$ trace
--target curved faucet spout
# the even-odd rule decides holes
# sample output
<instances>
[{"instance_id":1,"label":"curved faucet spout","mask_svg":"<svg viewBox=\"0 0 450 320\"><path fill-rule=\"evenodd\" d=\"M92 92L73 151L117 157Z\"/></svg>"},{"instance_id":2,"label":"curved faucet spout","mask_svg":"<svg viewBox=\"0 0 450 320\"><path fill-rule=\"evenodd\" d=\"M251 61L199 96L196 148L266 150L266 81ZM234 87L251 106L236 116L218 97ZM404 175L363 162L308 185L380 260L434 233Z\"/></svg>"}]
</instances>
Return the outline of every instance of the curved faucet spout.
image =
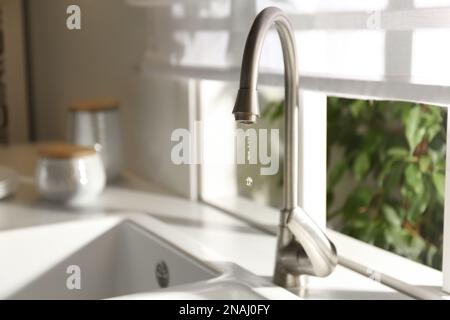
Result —
<instances>
[{"instance_id":1,"label":"curved faucet spout","mask_svg":"<svg viewBox=\"0 0 450 320\"><path fill-rule=\"evenodd\" d=\"M270 28L275 25L281 40L284 60L285 90L285 104L286 156L287 161L285 167L284 176L285 180L284 205L286 209L294 209L297 205L298 197L297 193L298 157L298 142L298 71L296 54L294 33L286 13L277 8L269 7L262 11L256 18L250 30L244 50L241 73L240 87L233 112L237 121L249 124L254 123L259 116L259 107L257 95L257 86L260 60L263 44L267 34ZM293 187L295 184L295 191Z\"/></svg>"},{"instance_id":2,"label":"curved faucet spout","mask_svg":"<svg viewBox=\"0 0 450 320\"><path fill-rule=\"evenodd\" d=\"M274 278L276 283L285 286L294 286L296 282L294 278L301 274L309 274L319 276L325 276L332 272L337 262L337 257L335 247L322 231L304 211L298 207L298 84L299 78L297 61L295 36L287 14L275 7L270 7L263 10L256 18L249 33L245 47L243 57L239 90L233 111L236 121L247 124L255 123L260 116L259 111L257 88L260 59L264 41L270 28L274 25L278 33L283 51L285 88L285 154L283 204L284 208L281 213L280 228L278 238L277 265Z\"/></svg>"}]
</instances>

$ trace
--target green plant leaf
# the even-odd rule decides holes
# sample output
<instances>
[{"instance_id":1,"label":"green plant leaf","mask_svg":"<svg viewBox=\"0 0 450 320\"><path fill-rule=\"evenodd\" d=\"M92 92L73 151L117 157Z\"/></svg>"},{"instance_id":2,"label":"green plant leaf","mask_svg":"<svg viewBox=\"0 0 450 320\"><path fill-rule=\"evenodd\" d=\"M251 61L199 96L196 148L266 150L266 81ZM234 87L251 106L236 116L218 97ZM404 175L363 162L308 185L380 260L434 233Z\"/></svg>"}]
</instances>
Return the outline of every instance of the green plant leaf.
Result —
<instances>
[{"instance_id":1,"label":"green plant leaf","mask_svg":"<svg viewBox=\"0 0 450 320\"><path fill-rule=\"evenodd\" d=\"M432 266L433 264L434 257L435 257L438 251L436 247L437 246L431 245L428 248L426 257L426 261L427 265L428 265Z\"/></svg>"},{"instance_id":2,"label":"green plant leaf","mask_svg":"<svg viewBox=\"0 0 450 320\"><path fill-rule=\"evenodd\" d=\"M417 146L421 141L425 135L426 131L424 127L419 127L420 121L421 111L420 106L415 106L407 111L405 116L403 120L405 127L405 134L410 150L411 155Z\"/></svg>"},{"instance_id":3,"label":"green plant leaf","mask_svg":"<svg viewBox=\"0 0 450 320\"><path fill-rule=\"evenodd\" d=\"M402 147L394 147L387 150L387 155L396 159L404 159L408 157L409 155L409 154L408 150Z\"/></svg>"},{"instance_id":4,"label":"green plant leaf","mask_svg":"<svg viewBox=\"0 0 450 320\"><path fill-rule=\"evenodd\" d=\"M328 176L328 188L333 188L340 180L343 174L347 168L347 165L346 161L339 161L333 168L329 173Z\"/></svg>"},{"instance_id":5,"label":"green plant leaf","mask_svg":"<svg viewBox=\"0 0 450 320\"><path fill-rule=\"evenodd\" d=\"M419 167L421 172L424 173L428 171L430 167L431 163L431 159L428 155L424 155L419 158Z\"/></svg>"},{"instance_id":6,"label":"green plant leaf","mask_svg":"<svg viewBox=\"0 0 450 320\"><path fill-rule=\"evenodd\" d=\"M424 193L420 195L418 195L408 196L408 197L410 201L409 207L406 214L407 215L408 221L415 225L417 224L419 220L425 212L427 208L429 205L430 196L430 192L428 191L424 191Z\"/></svg>"},{"instance_id":7,"label":"green plant leaf","mask_svg":"<svg viewBox=\"0 0 450 320\"><path fill-rule=\"evenodd\" d=\"M271 115L270 117L270 121L275 121L283 116L284 112L284 103L282 102L275 106L274 110Z\"/></svg>"},{"instance_id":8,"label":"green plant leaf","mask_svg":"<svg viewBox=\"0 0 450 320\"><path fill-rule=\"evenodd\" d=\"M362 141L361 151L365 152L369 155L378 150L380 146L383 142L383 137L380 133L375 130L370 130L372 131L367 132L364 137Z\"/></svg>"},{"instance_id":9,"label":"green plant leaf","mask_svg":"<svg viewBox=\"0 0 450 320\"><path fill-rule=\"evenodd\" d=\"M405 133L406 137L410 150L414 150L416 146L415 139L415 135L418 128L419 122L420 112L420 108L418 106L411 108L407 108L403 117L403 122L405 126Z\"/></svg>"},{"instance_id":10,"label":"green plant leaf","mask_svg":"<svg viewBox=\"0 0 450 320\"><path fill-rule=\"evenodd\" d=\"M424 188L423 182L422 175L417 165L413 164L410 164L406 167L405 172L405 179L407 184L416 194L417 195L422 195Z\"/></svg>"},{"instance_id":11,"label":"green plant leaf","mask_svg":"<svg viewBox=\"0 0 450 320\"><path fill-rule=\"evenodd\" d=\"M442 129L442 125L440 121L439 123L434 124L429 127L427 133L427 137L429 142L430 141L431 142Z\"/></svg>"},{"instance_id":12,"label":"green plant leaf","mask_svg":"<svg viewBox=\"0 0 450 320\"><path fill-rule=\"evenodd\" d=\"M385 218L388 223L392 226L397 228L401 227L402 221L400 217L392 206L386 204L382 206L382 211Z\"/></svg>"},{"instance_id":13,"label":"green plant leaf","mask_svg":"<svg viewBox=\"0 0 450 320\"><path fill-rule=\"evenodd\" d=\"M351 113L354 118L358 118L366 106L366 102L363 100L355 100L354 102L350 104L349 108Z\"/></svg>"},{"instance_id":14,"label":"green plant leaf","mask_svg":"<svg viewBox=\"0 0 450 320\"><path fill-rule=\"evenodd\" d=\"M443 158L443 156L437 151L432 149L428 149L428 154L434 166L435 167Z\"/></svg>"},{"instance_id":15,"label":"green plant leaf","mask_svg":"<svg viewBox=\"0 0 450 320\"><path fill-rule=\"evenodd\" d=\"M268 118L273 111L273 110L275 107L279 102L269 102L263 109L261 113L261 117L264 118Z\"/></svg>"},{"instance_id":16,"label":"green plant leaf","mask_svg":"<svg viewBox=\"0 0 450 320\"><path fill-rule=\"evenodd\" d=\"M410 239L410 236L406 230L402 229L391 229L393 228L389 229L389 234L392 240L390 241L393 247L395 253L406 256L409 245Z\"/></svg>"},{"instance_id":17,"label":"green plant leaf","mask_svg":"<svg viewBox=\"0 0 450 320\"><path fill-rule=\"evenodd\" d=\"M421 236L413 236L410 245L409 256L416 260L417 260L426 247L426 243Z\"/></svg>"},{"instance_id":18,"label":"green plant leaf","mask_svg":"<svg viewBox=\"0 0 450 320\"><path fill-rule=\"evenodd\" d=\"M353 190L347 199L345 203L343 211L346 216L353 218L355 218L355 215L358 216L364 211L364 209L368 207L374 195L374 191L371 187L361 186Z\"/></svg>"},{"instance_id":19,"label":"green plant leaf","mask_svg":"<svg viewBox=\"0 0 450 320\"><path fill-rule=\"evenodd\" d=\"M443 200L445 196L445 175L439 172L434 172L432 175L432 180L435 187L439 195Z\"/></svg>"},{"instance_id":20,"label":"green plant leaf","mask_svg":"<svg viewBox=\"0 0 450 320\"><path fill-rule=\"evenodd\" d=\"M368 154L364 152L358 155L355 160L353 166L353 172L355 176L358 181L362 179L369 169L370 167L370 159Z\"/></svg>"},{"instance_id":21,"label":"green plant leaf","mask_svg":"<svg viewBox=\"0 0 450 320\"><path fill-rule=\"evenodd\" d=\"M269 103L265 106L265 107L261 113L261 117L265 119L267 119L271 122L273 122L280 118L283 114L284 110L283 104L284 106L284 101L273 101Z\"/></svg>"}]
</instances>

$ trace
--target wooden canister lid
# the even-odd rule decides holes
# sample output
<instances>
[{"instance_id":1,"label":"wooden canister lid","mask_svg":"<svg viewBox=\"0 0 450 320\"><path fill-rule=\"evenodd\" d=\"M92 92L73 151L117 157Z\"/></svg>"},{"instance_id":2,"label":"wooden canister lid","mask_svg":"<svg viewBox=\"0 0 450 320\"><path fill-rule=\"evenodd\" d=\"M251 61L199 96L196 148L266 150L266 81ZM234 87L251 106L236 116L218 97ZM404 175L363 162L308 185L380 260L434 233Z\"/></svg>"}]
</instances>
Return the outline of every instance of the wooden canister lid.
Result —
<instances>
[{"instance_id":1,"label":"wooden canister lid","mask_svg":"<svg viewBox=\"0 0 450 320\"><path fill-rule=\"evenodd\" d=\"M96 150L93 148L81 146L62 143L49 143L45 144L38 145L38 155L44 158L57 159L68 159L79 158L94 155L96 154Z\"/></svg>"},{"instance_id":2,"label":"wooden canister lid","mask_svg":"<svg viewBox=\"0 0 450 320\"><path fill-rule=\"evenodd\" d=\"M119 106L119 101L115 99L107 98L103 99L99 99L85 100L76 101L72 102L69 108L70 112L97 112L117 109Z\"/></svg>"}]
</instances>

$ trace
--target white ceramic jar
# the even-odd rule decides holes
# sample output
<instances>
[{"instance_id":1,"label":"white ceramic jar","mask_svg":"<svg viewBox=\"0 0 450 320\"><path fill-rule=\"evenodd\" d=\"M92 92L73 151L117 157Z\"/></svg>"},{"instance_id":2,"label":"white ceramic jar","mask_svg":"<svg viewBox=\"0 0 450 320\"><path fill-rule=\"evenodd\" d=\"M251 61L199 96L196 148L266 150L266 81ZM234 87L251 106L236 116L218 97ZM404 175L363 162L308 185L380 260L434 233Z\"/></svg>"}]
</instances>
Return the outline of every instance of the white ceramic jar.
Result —
<instances>
[{"instance_id":1,"label":"white ceramic jar","mask_svg":"<svg viewBox=\"0 0 450 320\"><path fill-rule=\"evenodd\" d=\"M18 174L13 170L9 168L5 167L0 167L0 199L2 199L8 197L13 194L14 194L18 186Z\"/></svg>"},{"instance_id":2,"label":"white ceramic jar","mask_svg":"<svg viewBox=\"0 0 450 320\"><path fill-rule=\"evenodd\" d=\"M45 199L65 204L81 204L92 200L102 192L106 183L106 177L104 167L101 159L98 153L92 148L78 146L65 144L47 144L39 146L38 151L38 159L36 171L36 180L39 193Z\"/></svg>"},{"instance_id":3,"label":"white ceramic jar","mask_svg":"<svg viewBox=\"0 0 450 320\"><path fill-rule=\"evenodd\" d=\"M124 155L120 113L119 110L119 101L112 99L103 99L101 100L93 100L79 101L72 103L69 109L69 141L73 144L94 147L99 153L103 161L109 182L119 176L124 164Z\"/></svg>"}]
</instances>

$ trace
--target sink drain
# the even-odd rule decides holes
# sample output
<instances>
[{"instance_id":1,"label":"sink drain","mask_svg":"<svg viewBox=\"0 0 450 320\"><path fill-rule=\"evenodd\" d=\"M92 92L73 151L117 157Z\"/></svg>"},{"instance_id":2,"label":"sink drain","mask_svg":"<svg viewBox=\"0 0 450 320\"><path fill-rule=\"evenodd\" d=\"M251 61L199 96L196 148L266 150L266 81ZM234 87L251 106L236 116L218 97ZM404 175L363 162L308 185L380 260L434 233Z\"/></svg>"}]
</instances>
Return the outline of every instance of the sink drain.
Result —
<instances>
[{"instance_id":1,"label":"sink drain","mask_svg":"<svg viewBox=\"0 0 450 320\"><path fill-rule=\"evenodd\" d=\"M155 271L155 275L158 283L161 288L167 288L169 284L169 270L167 264L163 261L161 261L157 263Z\"/></svg>"}]
</instances>

